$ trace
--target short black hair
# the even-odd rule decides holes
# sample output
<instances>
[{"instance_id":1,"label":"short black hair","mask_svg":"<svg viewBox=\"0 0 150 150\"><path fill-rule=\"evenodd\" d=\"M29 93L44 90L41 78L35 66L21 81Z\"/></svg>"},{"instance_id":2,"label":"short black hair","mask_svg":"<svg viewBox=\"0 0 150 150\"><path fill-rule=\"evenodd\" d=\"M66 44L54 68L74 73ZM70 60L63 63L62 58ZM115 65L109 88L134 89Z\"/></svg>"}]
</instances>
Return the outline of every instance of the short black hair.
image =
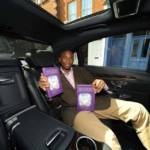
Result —
<instances>
[{"instance_id":1,"label":"short black hair","mask_svg":"<svg viewBox=\"0 0 150 150\"><path fill-rule=\"evenodd\" d=\"M64 49L66 50L62 50L58 53L57 57L59 58L62 54L63 53L67 51L71 51L73 54L75 51L71 49Z\"/></svg>"}]
</instances>

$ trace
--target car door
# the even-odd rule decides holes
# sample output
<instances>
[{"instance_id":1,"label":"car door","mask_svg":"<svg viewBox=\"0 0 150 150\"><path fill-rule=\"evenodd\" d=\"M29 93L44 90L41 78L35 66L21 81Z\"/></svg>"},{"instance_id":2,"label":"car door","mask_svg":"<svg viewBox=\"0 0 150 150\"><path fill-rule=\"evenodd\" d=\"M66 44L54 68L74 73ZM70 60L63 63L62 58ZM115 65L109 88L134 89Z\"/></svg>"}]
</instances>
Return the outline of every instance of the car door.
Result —
<instances>
[{"instance_id":1,"label":"car door","mask_svg":"<svg viewBox=\"0 0 150 150\"><path fill-rule=\"evenodd\" d=\"M148 55L149 50L148 45L146 51L145 58L142 59L147 59L147 61L140 61L135 63L134 67L130 65L131 61L129 57L133 51L133 42L135 39L134 35L129 40L129 34L123 35L113 36L101 39L96 40L86 44L80 47L78 52L78 60L79 64L84 66L96 77L94 78L102 79L106 82L109 88L109 92L106 93L111 95L111 97L117 98L125 100L138 102L144 105L150 113L150 82L149 73L147 72L149 56ZM124 149L139 149L144 150L144 149L131 125L118 121L111 121L111 123L105 124L111 127L111 128L115 133L119 140L119 141ZM145 42L142 42L140 47L137 47L136 51L142 53ZM141 34L138 38L143 41L144 38L140 39ZM141 36L145 38L145 34ZM142 66L138 63L142 63L143 67ZM147 36L146 34L146 39L148 39ZM130 45L129 43L130 40Z\"/></svg>"},{"instance_id":2,"label":"car door","mask_svg":"<svg viewBox=\"0 0 150 150\"><path fill-rule=\"evenodd\" d=\"M88 70L95 75L96 78L99 78L104 79L113 93L115 97L122 99L135 101L142 103L150 112L150 93L149 91L150 87L150 83L149 74L147 71L149 56L149 36L148 36L146 31L144 31L143 30L142 35L137 36L137 33L130 33L130 37L129 38L129 33L124 35L113 36L101 39L95 40L97 41L92 41L83 46L81 46L78 53L80 58L78 59L84 59L78 63L82 62L83 63L79 65L85 65ZM131 57L133 53L133 51L138 53L135 61L133 66L133 58ZM139 42L138 46L134 46L135 39L139 39L140 43ZM136 37L133 35L136 34Z\"/></svg>"}]
</instances>

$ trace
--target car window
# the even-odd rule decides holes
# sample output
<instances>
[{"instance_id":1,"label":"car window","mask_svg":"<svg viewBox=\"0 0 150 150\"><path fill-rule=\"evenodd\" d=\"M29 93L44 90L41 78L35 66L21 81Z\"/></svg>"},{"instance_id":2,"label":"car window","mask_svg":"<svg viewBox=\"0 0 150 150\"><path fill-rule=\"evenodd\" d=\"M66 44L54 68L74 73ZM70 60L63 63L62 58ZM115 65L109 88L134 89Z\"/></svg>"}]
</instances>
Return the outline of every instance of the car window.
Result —
<instances>
[{"instance_id":1,"label":"car window","mask_svg":"<svg viewBox=\"0 0 150 150\"><path fill-rule=\"evenodd\" d=\"M102 66L115 67L132 69L141 70L145 71L147 69L148 65L149 58L150 52L150 32L148 31L139 31L141 32L129 33L122 35L113 36L96 40L88 43L87 44L80 47L80 52L82 55L82 59L84 59L84 61L82 60L84 65L98 66Z\"/></svg>"},{"instance_id":2,"label":"car window","mask_svg":"<svg viewBox=\"0 0 150 150\"><path fill-rule=\"evenodd\" d=\"M103 1L97 0L62 0L30 0L32 1L36 4L42 8L46 11L54 16L62 22L64 23L68 23L83 17L94 14L98 12L101 12L109 8L110 8L109 0L101 0Z\"/></svg>"},{"instance_id":3,"label":"car window","mask_svg":"<svg viewBox=\"0 0 150 150\"><path fill-rule=\"evenodd\" d=\"M16 38L12 38L7 36L0 36L0 53L5 53L14 52L16 58L17 57L26 57L24 56L29 55L36 52L37 50L37 52L41 50L50 50L50 45L43 44L30 41L20 39Z\"/></svg>"}]
</instances>

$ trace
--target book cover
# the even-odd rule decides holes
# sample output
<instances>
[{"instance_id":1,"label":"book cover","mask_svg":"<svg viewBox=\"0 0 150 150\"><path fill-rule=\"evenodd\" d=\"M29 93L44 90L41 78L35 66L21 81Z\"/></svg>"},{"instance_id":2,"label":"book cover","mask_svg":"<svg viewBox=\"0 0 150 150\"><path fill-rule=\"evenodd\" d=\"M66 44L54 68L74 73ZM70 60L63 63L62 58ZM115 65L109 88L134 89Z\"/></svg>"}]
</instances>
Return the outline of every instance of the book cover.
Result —
<instances>
[{"instance_id":1,"label":"book cover","mask_svg":"<svg viewBox=\"0 0 150 150\"><path fill-rule=\"evenodd\" d=\"M77 110L80 111L94 111L95 107L95 96L94 91L92 87L92 85L80 84L78 84L77 87Z\"/></svg>"},{"instance_id":2,"label":"book cover","mask_svg":"<svg viewBox=\"0 0 150 150\"><path fill-rule=\"evenodd\" d=\"M60 76L60 72L58 67L45 67L41 69L43 70L42 71L44 75L48 78L48 83L49 81L50 86L47 90L47 94L49 98L50 96L50 98L60 94L63 92L61 79Z\"/></svg>"}]
</instances>

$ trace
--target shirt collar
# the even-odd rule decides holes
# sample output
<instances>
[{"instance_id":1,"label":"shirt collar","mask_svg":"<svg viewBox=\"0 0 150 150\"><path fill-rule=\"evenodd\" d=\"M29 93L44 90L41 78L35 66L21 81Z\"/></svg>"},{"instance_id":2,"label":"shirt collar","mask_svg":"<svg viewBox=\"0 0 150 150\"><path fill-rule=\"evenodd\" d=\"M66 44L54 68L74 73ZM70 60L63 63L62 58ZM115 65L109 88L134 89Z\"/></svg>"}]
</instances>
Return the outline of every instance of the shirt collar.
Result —
<instances>
[{"instance_id":1,"label":"shirt collar","mask_svg":"<svg viewBox=\"0 0 150 150\"><path fill-rule=\"evenodd\" d=\"M71 73L72 71L73 73L73 68L71 66L71 69L67 72L65 72L62 68L61 66L60 68L61 72L65 75L67 75Z\"/></svg>"}]
</instances>

